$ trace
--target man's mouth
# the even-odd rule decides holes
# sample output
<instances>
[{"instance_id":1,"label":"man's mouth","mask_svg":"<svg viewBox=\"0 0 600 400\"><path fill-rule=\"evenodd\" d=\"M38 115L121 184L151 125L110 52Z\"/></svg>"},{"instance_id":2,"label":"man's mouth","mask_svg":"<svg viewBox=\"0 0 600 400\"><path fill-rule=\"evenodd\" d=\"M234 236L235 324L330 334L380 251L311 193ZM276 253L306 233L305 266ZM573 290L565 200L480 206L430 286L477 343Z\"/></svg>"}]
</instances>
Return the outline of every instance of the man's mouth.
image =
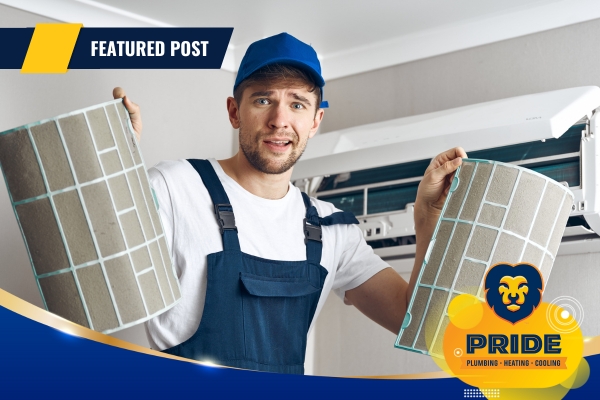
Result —
<instances>
[{"instance_id":1,"label":"man's mouth","mask_svg":"<svg viewBox=\"0 0 600 400\"><path fill-rule=\"evenodd\" d=\"M280 151L286 150L291 144L291 140L265 140L264 142L271 150Z\"/></svg>"}]
</instances>

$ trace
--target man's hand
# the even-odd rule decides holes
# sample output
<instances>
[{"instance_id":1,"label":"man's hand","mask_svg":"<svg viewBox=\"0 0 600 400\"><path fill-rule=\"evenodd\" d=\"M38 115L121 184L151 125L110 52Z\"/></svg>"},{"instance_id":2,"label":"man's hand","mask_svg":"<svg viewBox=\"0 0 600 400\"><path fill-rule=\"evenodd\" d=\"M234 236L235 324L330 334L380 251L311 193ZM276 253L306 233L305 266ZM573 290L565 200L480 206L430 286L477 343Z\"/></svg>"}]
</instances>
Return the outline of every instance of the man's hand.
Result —
<instances>
[{"instance_id":1,"label":"man's hand","mask_svg":"<svg viewBox=\"0 0 600 400\"><path fill-rule=\"evenodd\" d=\"M438 155L431 162L429 166L426 170L423 178L419 185L415 206L415 229L417 233L417 239L421 236L427 236L427 243L430 239L449 191L456 170L462 163L462 159L467 157L466 152L460 147L456 147Z\"/></svg>"},{"instance_id":2,"label":"man's hand","mask_svg":"<svg viewBox=\"0 0 600 400\"><path fill-rule=\"evenodd\" d=\"M121 87L117 87L113 89L113 95L114 99L123 98L123 102L125 106L129 113L132 125L136 134L138 142L141 142L142 123L140 107L136 104L129 100L124 91Z\"/></svg>"}]
</instances>

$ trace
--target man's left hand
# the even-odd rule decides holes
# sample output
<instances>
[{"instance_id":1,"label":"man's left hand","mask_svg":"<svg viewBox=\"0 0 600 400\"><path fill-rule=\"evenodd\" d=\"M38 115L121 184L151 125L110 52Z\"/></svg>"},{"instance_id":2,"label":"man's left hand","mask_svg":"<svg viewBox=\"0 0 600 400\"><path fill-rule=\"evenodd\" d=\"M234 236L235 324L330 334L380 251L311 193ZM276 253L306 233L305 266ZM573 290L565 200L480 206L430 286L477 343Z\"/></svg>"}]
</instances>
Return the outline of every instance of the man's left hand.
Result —
<instances>
[{"instance_id":1,"label":"man's left hand","mask_svg":"<svg viewBox=\"0 0 600 400\"><path fill-rule=\"evenodd\" d=\"M433 232L431 228L431 224L436 224L449 191L456 170L462 163L462 158L466 158L467 154L462 147L455 147L436 156L431 162L429 166L426 170L423 178L419 185L415 206L415 227L418 239L420 234L426 234L430 229L429 240Z\"/></svg>"}]
</instances>

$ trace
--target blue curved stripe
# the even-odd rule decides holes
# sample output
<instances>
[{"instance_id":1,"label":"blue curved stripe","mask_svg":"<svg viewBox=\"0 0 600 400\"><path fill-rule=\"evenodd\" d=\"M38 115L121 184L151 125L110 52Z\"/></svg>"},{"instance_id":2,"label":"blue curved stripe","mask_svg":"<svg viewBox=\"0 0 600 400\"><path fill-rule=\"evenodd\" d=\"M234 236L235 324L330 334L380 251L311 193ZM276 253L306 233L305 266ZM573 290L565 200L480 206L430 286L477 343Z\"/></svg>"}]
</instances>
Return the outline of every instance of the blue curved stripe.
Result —
<instances>
[{"instance_id":1,"label":"blue curved stripe","mask_svg":"<svg viewBox=\"0 0 600 400\"><path fill-rule=\"evenodd\" d=\"M0 392L3 398L47 398L52 395L82 398L126 398L181 398L189 396L196 398L218 398L257 399L280 398L293 399L382 398L386 396L404 399L417 398L464 399L464 390L472 388L456 378L407 380L362 379L285 375L212 367L139 353L71 335L32 320L0 306L0 337L3 347L0 351ZM595 398L599 388L600 355L587 357L591 370L590 379L582 388L570 391L566 398L573 399Z\"/></svg>"}]
</instances>

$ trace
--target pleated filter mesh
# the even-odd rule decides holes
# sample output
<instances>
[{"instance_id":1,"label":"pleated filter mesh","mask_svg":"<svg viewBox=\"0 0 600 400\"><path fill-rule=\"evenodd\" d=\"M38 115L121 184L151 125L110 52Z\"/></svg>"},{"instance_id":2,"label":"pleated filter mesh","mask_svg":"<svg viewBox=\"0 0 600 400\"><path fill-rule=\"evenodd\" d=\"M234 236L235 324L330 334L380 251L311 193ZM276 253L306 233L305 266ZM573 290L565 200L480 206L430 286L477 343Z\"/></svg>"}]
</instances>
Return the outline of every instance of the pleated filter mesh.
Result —
<instances>
[{"instance_id":1,"label":"pleated filter mesh","mask_svg":"<svg viewBox=\"0 0 600 400\"><path fill-rule=\"evenodd\" d=\"M493 161L464 159L453 184L432 239L411 300L406 317L396 342L396 347L436 356L442 356L443 333L449 321L447 310L450 300L461 294L470 294L484 300L483 279L487 270L495 264L501 262L513 264L520 262L531 263L539 268L544 278L544 288L549 276L573 203L573 196L569 189L555 181L528 169Z\"/></svg>"},{"instance_id":2,"label":"pleated filter mesh","mask_svg":"<svg viewBox=\"0 0 600 400\"><path fill-rule=\"evenodd\" d=\"M158 209L127 112L120 99L72 113L0 133L0 161L10 197L30 258L43 301L48 310L69 320L100 332L109 333L145 321L172 307L181 296L179 283L174 272L159 216Z\"/></svg>"}]
</instances>

